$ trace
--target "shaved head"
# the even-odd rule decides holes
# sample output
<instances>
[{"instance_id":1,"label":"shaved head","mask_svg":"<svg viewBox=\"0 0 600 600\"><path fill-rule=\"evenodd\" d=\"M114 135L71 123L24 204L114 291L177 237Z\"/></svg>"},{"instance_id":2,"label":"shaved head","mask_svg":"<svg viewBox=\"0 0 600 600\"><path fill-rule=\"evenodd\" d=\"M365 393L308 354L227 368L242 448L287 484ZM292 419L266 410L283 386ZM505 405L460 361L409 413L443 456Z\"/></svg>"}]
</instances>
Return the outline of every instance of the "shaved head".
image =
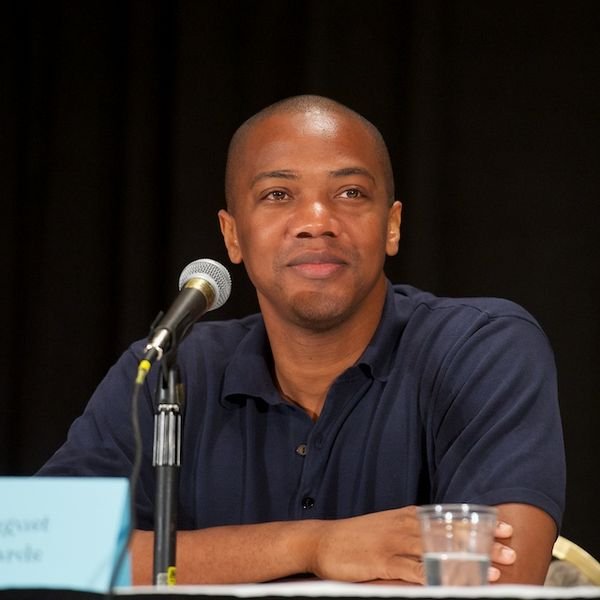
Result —
<instances>
[{"instance_id":1,"label":"shaved head","mask_svg":"<svg viewBox=\"0 0 600 600\"><path fill-rule=\"evenodd\" d=\"M389 153L384 140L380 132L371 122L355 111L340 103L325 97L314 95L301 95L284 99L268 106L244 122L233 135L229 146L225 176L225 191L228 210L233 211L235 203L235 173L244 157L244 150L248 136L267 120L276 116L314 115L316 126L327 119L348 119L360 124L373 140L376 154L385 174L385 185L389 204L394 203L394 186L393 173Z\"/></svg>"}]
</instances>

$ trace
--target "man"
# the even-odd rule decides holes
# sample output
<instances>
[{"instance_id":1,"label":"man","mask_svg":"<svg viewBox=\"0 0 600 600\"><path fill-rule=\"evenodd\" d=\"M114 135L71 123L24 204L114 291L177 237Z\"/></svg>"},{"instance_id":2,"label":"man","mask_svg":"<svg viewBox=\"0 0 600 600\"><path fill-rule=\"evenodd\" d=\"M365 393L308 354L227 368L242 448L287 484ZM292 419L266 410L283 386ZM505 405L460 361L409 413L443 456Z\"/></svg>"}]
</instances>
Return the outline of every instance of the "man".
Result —
<instances>
[{"instance_id":1,"label":"man","mask_svg":"<svg viewBox=\"0 0 600 600\"><path fill-rule=\"evenodd\" d=\"M553 360L546 338L531 316L511 302L492 299L441 299L407 286L391 286L383 272L384 256L398 253L402 204L394 200L393 177L387 149L377 129L357 113L327 98L301 95L268 107L242 125L231 141L226 174L227 209L218 214L230 261L244 264L258 296L261 313L238 321L197 324L180 347L178 361L188 397L184 422L177 565L179 583L264 581L301 573L348 581L391 580L422 583L421 545L414 505L436 502L471 502L497 505L500 517L490 579L503 582L543 583L563 506L564 464ZM73 425L67 442L41 471L45 474L128 475L133 451L126 400L145 344L140 341L124 355L97 390L83 416ZM145 404L141 414L145 454L137 500L139 528L132 543L136 582L151 581L152 531L153 484L151 457L153 370L148 378Z\"/></svg>"}]
</instances>

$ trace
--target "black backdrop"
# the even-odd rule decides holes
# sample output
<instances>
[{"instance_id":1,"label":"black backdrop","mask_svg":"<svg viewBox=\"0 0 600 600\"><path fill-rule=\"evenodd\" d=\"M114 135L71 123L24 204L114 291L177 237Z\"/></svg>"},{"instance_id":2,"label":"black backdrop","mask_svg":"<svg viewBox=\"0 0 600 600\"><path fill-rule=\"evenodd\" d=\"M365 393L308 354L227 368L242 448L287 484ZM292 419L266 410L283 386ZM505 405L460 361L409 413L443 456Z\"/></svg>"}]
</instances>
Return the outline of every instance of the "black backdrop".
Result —
<instances>
[{"instance_id":1,"label":"black backdrop","mask_svg":"<svg viewBox=\"0 0 600 600\"><path fill-rule=\"evenodd\" d=\"M569 469L568 504L563 533L600 556L600 513L598 509L600 289L599 257L600 209L600 1L436 1L258 0L252 2L56 0L3 2L0 14L2 52L1 119L2 210L4 235L0 236L2 340L0 412L0 474L32 474L64 439L69 423L80 413L99 379L130 342L145 335L156 313L174 298L179 271L190 261L205 256L228 263L218 232L216 212L223 204L222 179L227 141L237 125L260 107L283 97L308 92L329 95L364 113L384 132L395 164L398 195L405 205L401 254L387 263L389 277L447 295L499 295L520 302L540 320L556 352ZM253 293L241 268L231 267L234 289L227 305L209 318L241 316L257 309Z\"/></svg>"}]
</instances>

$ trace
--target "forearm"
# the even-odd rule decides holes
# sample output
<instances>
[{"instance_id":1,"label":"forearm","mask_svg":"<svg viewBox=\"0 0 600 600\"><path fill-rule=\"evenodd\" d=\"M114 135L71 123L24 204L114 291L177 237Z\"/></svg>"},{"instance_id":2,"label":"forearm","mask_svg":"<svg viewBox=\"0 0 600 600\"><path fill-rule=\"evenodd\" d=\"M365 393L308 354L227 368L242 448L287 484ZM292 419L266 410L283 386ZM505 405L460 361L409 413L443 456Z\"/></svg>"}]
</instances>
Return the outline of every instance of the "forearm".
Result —
<instances>
[{"instance_id":1,"label":"forearm","mask_svg":"<svg viewBox=\"0 0 600 600\"><path fill-rule=\"evenodd\" d=\"M530 505L520 504L505 504L497 506L499 519L512 525L513 533L511 537L502 541L516 553L516 560L510 564L497 565L501 573L498 583L543 584L552 555L552 547L556 537L556 527L552 518L540 509Z\"/></svg>"},{"instance_id":2,"label":"forearm","mask_svg":"<svg viewBox=\"0 0 600 600\"><path fill-rule=\"evenodd\" d=\"M310 573L320 578L346 581L401 580L416 583L423 583L420 536L414 506L350 518L335 520L307 520L209 528L202 530L179 532L177 540L177 582L182 583L233 583L266 581L303 573ZM133 564L133 579L135 584L152 584L153 532L135 532L131 545Z\"/></svg>"},{"instance_id":3,"label":"forearm","mask_svg":"<svg viewBox=\"0 0 600 600\"><path fill-rule=\"evenodd\" d=\"M216 527L199 530L177 532L176 580L182 584L262 582L309 571L310 556L314 553L318 521L304 521L280 522L250 525ZM134 585L152 584L154 533L146 531L136 531L131 544Z\"/></svg>"}]
</instances>

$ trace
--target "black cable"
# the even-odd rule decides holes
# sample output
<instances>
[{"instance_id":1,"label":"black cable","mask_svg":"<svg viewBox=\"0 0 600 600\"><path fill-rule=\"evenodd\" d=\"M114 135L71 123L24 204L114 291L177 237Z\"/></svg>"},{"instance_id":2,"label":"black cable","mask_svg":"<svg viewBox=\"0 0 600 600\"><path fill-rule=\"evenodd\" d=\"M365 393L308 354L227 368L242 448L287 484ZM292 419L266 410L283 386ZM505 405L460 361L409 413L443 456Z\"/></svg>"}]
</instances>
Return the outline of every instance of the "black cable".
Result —
<instances>
[{"instance_id":1,"label":"black cable","mask_svg":"<svg viewBox=\"0 0 600 600\"><path fill-rule=\"evenodd\" d=\"M138 409L140 392L142 388L145 377L150 367L149 363L145 364L148 361L141 361L132 394L131 405L131 417L134 445L134 458L131 473L129 479L129 499L130 525L127 538L120 551L112 571L111 577L108 590L105 596L106 600L112 600L114 596L115 583L126 557L135 527L136 514L135 495L141 469L143 448Z\"/></svg>"}]
</instances>

